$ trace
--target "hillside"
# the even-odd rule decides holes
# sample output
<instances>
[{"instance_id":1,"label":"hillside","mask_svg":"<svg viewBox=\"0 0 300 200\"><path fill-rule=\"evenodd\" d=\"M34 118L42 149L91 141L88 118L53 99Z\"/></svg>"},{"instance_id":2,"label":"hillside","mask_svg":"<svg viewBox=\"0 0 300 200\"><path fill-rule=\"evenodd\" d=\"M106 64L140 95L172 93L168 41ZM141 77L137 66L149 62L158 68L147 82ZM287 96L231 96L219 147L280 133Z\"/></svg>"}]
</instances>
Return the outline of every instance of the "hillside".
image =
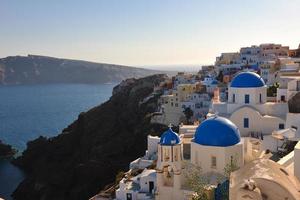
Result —
<instances>
[{"instance_id":1,"label":"hillside","mask_svg":"<svg viewBox=\"0 0 300 200\"><path fill-rule=\"evenodd\" d=\"M63 59L43 56L30 55L26 56L13 56L0 59L0 85L33 84L63 83L86 83L90 84L96 83L119 82L128 78L138 78L159 73L157 71L151 70L118 65L98 63L77 60Z\"/></svg>"},{"instance_id":2,"label":"hillside","mask_svg":"<svg viewBox=\"0 0 300 200\"><path fill-rule=\"evenodd\" d=\"M14 155L16 152L15 148L14 150L10 145L4 144L0 139L0 159L3 158L9 158L13 156L14 156Z\"/></svg>"},{"instance_id":3,"label":"hillside","mask_svg":"<svg viewBox=\"0 0 300 200\"><path fill-rule=\"evenodd\" d=\"M69 199L78 200L87 199L98 193L105 185L114 182L116 174L120 171L127 171L129 163L133 160L143 155L147 144L147 134L158 135L168 128L162 125L150 123L151 113L156 111L159 95L156 95L144 103L140 103L146 97L152 93L154 85L165 79L165 75L155 75L144 78L138 79L129 79L114 88L113 95L108 101L99 106L79 115L78 119L57 136L49 139L42 137L28 143L27 148L19 158L14 163L19 166L27 172L28 176L18 187L13 195L14 199L19 200L30 200L34 199L53 200L60 200Z\"/></svg>"}]
</instances>

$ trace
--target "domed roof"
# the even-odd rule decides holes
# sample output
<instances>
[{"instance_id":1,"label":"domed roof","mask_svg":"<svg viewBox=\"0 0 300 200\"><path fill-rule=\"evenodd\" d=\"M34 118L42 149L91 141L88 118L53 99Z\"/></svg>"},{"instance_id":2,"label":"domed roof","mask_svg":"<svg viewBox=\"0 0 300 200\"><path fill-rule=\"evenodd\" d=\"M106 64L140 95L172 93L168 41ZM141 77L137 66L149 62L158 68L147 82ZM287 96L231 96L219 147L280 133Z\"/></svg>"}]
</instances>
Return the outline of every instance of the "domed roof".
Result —
<instances>
[{"instance_id":1,"label":"domed roof","mask_svg":"<svg viewBox=\"0 0 300 200\"><path fill-rule=\"evenodd\" d=\"M178 144L180 143L180 139L177 133L175 133L170 127L168 130L163 133L160 139L160 144L163 145L173 145Z\"/></svg>"},{"instance_id":2,"label":"domed roof","mask_svg":"<svg viewBox=\"0 0 300 200\"><path fill-rule=\"evenodd\" d=\"M219 117L213 117L206 120L201 123L196 130L196 132L194 138L194 142L202 145L209 146L218 146L222 147L231 146L236 144L240 142L240 133L236 125L229 120L225 118L221 117L217 116Z\"/></svg>"},{"instance_id":3,"label":"domed roof","mask_svg":"<svg viewBox=\"0 0 300 200\"><path fill-rule=\"evenodd\" d=\"M218 81L217 80L213 80L211 83L211 84L216 85L218 84Z\"/></svg>"},{"instance_id":4,"label":"domed roof","mask_svg":"<svg viewBox=\"0 0 300 200\"><path fill-rule=\"evenodd\" d=\"M261 87L265 86L265 82L264 81L257 73L251 72L242 72L238 74L237 74L234 78L231 83L231 87L244 88Z\"/></svg>"}]
</instances>

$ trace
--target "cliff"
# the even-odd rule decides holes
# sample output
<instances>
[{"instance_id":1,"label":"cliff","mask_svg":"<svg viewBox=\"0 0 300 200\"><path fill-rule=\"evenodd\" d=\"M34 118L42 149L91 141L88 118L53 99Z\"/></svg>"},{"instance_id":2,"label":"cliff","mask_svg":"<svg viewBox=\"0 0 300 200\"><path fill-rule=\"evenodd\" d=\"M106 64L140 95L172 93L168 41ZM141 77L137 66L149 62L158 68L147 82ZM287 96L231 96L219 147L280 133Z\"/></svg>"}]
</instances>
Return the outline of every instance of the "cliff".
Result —
<instances>
[{"instance_id":1,"label":"cliff","mask_svg":"<svg viewBox=\"0 0 300 200\"><path fill-rule=\"evenodd\" d=\"M0 85L33 84L63 83L96 83L119 82L122 80L129 78L138 78L159 73L158 71L144 69L118 65L98 63L77 60L63 59L43 56L31 55L26 56L12 56L0 59Z\"/></svg>"},{"instance_id":2,"label":"cliff","mask_svg":"<svg viewBox=\"0 0 300 200\"><path fill-rule=\"evenodd\" d=\"M14 156L16 152L15 148L14 150L10 145L4 144L0 139L0 158L9 158Z\"/></svg>"},{"instance_id":3,"label":"cliff","mask_svg":"<svg viewBox=\"0 0 300 200\"><path fill-rule=\"evenodd\" d=\"M78 119L66 128L62 133L55 137L48 139L41 137L28 143L27 148L20 157L15 160L14 163L24 169L28 175L26 179L21 183L13 194L14 199L19 200L31 200L35 199L52 200L60 200L67 199L78 200L87 199L99 192L101 188L110 183L114 182L116 174L121 171L127 171L129 162L143 155L147 144L147 134L160 135L167 127L157 124L151 124L150 119L151 113L155 111L159 95L157 95L145 102L141 103L145 97L152 93L154 85L165 79L165 75L155 75L149 77L138 79L131 79L124 81L114 89L113 96L105 103L79 115Z\"/></svg>"}]
</instances>

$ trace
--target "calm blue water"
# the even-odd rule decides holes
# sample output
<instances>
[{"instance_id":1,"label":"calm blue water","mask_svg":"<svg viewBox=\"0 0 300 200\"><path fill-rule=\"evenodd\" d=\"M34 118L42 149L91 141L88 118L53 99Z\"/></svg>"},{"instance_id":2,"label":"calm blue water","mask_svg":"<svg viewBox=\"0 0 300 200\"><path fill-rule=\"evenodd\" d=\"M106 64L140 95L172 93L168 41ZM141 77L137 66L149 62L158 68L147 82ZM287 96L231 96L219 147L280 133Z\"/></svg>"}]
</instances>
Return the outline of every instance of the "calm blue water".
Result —
<instances>
[{"instance_id":1,"label":"calm blue water","mask_svg":"<svg viewBox=\"0 0 300 200\"><path fill-rule=\"evenodd\" d=\"M108 100L111 95L114 84L92 85L76 84L45 85L23 86L0 86L0 139L6 143L11 145L20 151L22 151L26 148L26 144L29 140L33 140L41 135L49 137L56 136L64 128L76 119L79 113L87 110ZM0 163L0 197L9 199L12 192L23 178L23 173L17 168L7 162L2 160Z\"/></svg>"}]
</instances>

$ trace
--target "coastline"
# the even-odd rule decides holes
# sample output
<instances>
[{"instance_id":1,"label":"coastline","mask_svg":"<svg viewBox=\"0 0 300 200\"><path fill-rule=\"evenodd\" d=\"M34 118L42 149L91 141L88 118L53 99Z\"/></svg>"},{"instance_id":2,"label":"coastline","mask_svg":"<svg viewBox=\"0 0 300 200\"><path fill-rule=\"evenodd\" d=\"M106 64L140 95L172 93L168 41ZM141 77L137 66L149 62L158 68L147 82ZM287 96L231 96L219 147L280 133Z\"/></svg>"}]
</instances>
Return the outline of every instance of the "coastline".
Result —
<instances>
[{"instance_id":1,"label":"coastline","mask_svg":"<svg viewBox=\"0 0 300 200\"><path fill-rule=\"evenodd\" d=\"M2 99L0 116L1 120L0 129L0 138L17 150L15 157L21 156L26 147L26 143L42 135L49 137L55 136L59 133L73 121L75 120L80 113L106 101L111 97L112 89L116 83L111 84L54 84L32 85L0 85L0 95ZM9 200L11 199L10 195L17 187L19 183L23 180L25 173L17 167L11 163L12 159L9 155L0 160L0 197Z\"/></svg>"}]
</instances>

